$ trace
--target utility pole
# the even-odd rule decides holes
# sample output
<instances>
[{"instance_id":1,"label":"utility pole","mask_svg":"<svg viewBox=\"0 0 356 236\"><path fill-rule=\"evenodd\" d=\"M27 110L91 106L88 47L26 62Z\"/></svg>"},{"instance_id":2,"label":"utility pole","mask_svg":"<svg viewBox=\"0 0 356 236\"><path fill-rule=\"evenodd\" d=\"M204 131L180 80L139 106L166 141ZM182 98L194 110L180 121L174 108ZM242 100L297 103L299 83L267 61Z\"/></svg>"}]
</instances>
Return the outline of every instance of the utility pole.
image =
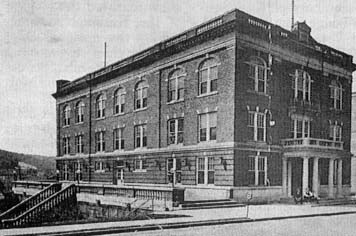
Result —
<instances>
[{"instance_id":1,"label":"utility pole","mask_svg":"<svg viewBox=\"0 0 356 236\"><path fill-rule=\"evenodd\" d=\"M107 48L106 42L104 42L104 67L106 67L106 46Z\"/></svg>"},{"instance_id":2,"label":"utility pole","mask_svg":"<svg viewBox=\"0 0 356 236\"><path fill-rule=\"evenodd\" d=\"M293 29L294 21L294 0L292 0L292 9L291 24L291 31Z\"/></svg>"}]
</instances>

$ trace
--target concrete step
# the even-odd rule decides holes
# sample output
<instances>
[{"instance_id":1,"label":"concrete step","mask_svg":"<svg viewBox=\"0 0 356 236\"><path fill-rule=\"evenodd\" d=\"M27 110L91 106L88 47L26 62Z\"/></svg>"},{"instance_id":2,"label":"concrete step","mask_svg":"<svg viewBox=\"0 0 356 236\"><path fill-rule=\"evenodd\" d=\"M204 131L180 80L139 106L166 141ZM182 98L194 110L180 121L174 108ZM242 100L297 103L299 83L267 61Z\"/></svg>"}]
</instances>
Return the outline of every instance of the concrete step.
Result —
<instances>
[{"instance_id":1,"label":"concrete step","mask_svg":"<svg viewBox=\"0 0 356 236\"><path fill-rule=\"evenodd\" d=\"M246 205L242 204L241 204L231 200L227 199L228 200L222 200L204 201L184 202L181 206L183 210L188 209L202 209L219 208L238 207L242 207Z\"/></svg>"},{"instance_id":2,"label":"concrete step","mask_svg":"<svg viewBox=\"0 0 356 236\"><path fill-rule=\"evenodd\" d=\"M317 205L320 206L328 206L339 205L343 205L356 204L356 199L354 198L341 198L339 199L321 199L319 200Z\"/></svg>"}]
</instances>

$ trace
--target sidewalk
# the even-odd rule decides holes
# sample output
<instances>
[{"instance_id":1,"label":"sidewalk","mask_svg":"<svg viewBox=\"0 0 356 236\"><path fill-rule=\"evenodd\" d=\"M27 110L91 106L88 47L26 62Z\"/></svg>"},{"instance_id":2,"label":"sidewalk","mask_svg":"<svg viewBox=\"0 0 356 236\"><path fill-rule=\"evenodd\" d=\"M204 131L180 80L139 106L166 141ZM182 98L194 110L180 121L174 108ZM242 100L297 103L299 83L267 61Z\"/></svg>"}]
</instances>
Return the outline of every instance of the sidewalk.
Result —
<instances>
[{"instance_id":1,"label":"sidewalk","mask_svg":"<svg viewBox=\"0 0 356 236\"><path fill-rule=\"evenodd\" d=\"M13 229L8 229L0 230L0 235L67 235L71 235L71 232L81 233L82 235L97 234L102 230L106 230L106 233L115 232L128 232L138 230L146 230L162 228L175 228L211 224L235 223L289 218L302 217L322 216L344 214L356 214L356 205L338 206L331 206L313 207L310 205L293 205L274 204L270 205L253 205L249 207L249 219L246 218L246 207L221 208L213 209L185 210L178 210L164 213L171 214L175 214L186 215L186 217L146 220L131 221L111 222L83 224L37 227Z\"/></svg>"}]
</instances>

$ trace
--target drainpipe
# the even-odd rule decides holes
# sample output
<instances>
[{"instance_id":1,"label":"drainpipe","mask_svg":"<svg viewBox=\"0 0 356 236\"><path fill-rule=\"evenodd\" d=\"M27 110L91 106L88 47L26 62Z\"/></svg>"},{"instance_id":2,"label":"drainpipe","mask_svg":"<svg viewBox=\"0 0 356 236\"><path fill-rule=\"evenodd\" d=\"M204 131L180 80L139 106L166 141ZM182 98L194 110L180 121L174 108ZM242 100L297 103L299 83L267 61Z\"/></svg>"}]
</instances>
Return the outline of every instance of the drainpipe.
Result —
<instances>
[{"instance_id":1,"label":"drainpipe","mask_svg":"<svg viewBox=\"0 0 356 236\"><path fill-rule=\"evenodd\" d=\"M92 140L92 88L90 80L90 76L86 81L89 87L89 122L88 126L89 130L89 142L88 159L88 164L89 166L88 170L89 172L88 177L88 181L90 184L92 176L91 175L92 167L91 158Z\"/></svg>"}]
</instances>

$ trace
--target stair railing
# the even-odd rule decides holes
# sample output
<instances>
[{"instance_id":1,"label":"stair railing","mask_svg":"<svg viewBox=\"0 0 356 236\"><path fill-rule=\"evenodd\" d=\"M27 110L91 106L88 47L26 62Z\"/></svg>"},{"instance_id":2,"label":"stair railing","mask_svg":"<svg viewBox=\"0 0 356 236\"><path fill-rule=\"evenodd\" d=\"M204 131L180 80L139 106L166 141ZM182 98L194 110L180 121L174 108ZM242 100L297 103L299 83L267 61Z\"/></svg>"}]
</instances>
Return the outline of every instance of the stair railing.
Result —
<instances>
[{"instance_id":1,"label":"stair railing","mask_svg":"<svg viewBox=\"0 0 356 236\"><path fill-rule=\"evenodd\" d=\"M60 205L64 203L69 203L76 200L76 189L75 184L71 184L48 198L44 200L40 203L34 206L30 209L15 218L11 219L6 219L2 220L2 226L5 228L10 228L15 227L26 226L41 221L41 217L47 212Z\"/></svg>"},{"instance_id":2,"label":"stair railing","mask_svg":"<svg viewBox=\"0 0 356 236\"><path fill-rule=\"evenodd\" d=\"M59 183L53 183L39 192L21 202L8 210L1 214L0 215L0 220L13 218L19 215L20 215L33 207L44 200L45 199L61 190L61 184Z\"/></svg>"}]
</instances>

